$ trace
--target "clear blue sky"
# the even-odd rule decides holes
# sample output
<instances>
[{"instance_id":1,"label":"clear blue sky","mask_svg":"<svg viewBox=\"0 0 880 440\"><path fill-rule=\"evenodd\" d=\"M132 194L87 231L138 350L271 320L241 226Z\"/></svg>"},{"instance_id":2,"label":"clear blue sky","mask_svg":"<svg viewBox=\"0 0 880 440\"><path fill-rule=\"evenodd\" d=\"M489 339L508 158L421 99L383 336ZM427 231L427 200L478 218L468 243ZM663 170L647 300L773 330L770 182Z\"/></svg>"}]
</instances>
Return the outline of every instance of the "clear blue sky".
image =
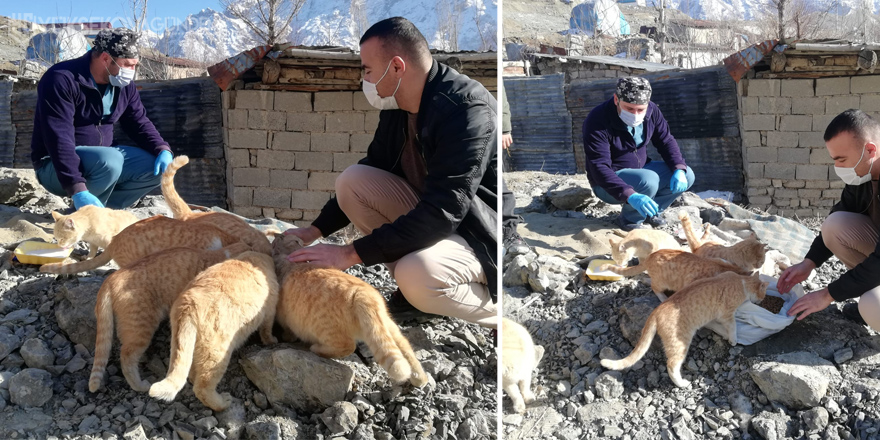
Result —
<instances>
[{"instance_id":1,"label":"clear blue sky","mask_svg":"<svg viewBox=\"0 0 880 440\"><path fill-rule=\"evenodd\" d=\"M39 23L77 21L110 21L115 28L123 25L120 19L129 19L131 13L126 0L1 0L0 5L0 15ZM205 7L221 11L220 0L148 0L148 8L147 15L148 27L155 32L161 32L166 25L171 26L184 20L186 16L196 13Z\"/></svg>"}]
</instances>

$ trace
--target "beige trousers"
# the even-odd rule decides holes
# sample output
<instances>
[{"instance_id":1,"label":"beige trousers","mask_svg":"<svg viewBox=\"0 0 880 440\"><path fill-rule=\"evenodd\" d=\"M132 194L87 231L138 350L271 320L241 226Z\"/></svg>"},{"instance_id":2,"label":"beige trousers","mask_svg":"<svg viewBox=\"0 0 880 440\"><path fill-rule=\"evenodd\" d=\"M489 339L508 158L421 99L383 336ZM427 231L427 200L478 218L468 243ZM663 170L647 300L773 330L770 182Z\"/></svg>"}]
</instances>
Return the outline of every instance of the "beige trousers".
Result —
<instances>
[{"instance_id":1,"label":"beige trousers","mask_svg":"<svg viewBox=\"0 0 880 440\"><path fill-rule=\"evenodd\" d=\"M473 250L460 235L454 234L431 246L408 254L397 261L386 264L397 283L401 292L412 305L423 312L459 318L485 327L496 328L498 321L496 305L491 301L485 273ZM393 174L374 167L357 164L349 167L337 178L335 185L336 197L340 207L359 231L365 235L384 224L389 223L412 210L419 201L419 196L405 180Z\"/></svg>"},{"instance_id":2,"label":"beige trousers","mask_svg":"<svg viewBox=\"0 0 880 440\"><path fill-rule=\"evenodd\" d=\"M824 243L850 270L866 259L868 255L874 252L878 239L878 231L869 217L862 214L847 212L834 212L824 222L821 228ZM880 331L880 285L864 293L858 298L859 310L862 317L869 326L876 331Z\"/></svg>"}]
</instances>

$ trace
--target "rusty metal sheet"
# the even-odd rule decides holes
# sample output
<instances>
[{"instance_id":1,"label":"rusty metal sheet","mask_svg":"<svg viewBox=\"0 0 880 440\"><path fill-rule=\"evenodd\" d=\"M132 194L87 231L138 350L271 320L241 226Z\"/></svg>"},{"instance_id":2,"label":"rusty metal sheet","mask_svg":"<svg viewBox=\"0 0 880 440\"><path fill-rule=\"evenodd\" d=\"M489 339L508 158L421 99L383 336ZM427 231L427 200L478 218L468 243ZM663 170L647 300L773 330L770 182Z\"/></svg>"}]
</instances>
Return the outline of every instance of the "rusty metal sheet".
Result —
<instances>
[{"instance_id":1,"label":"rusty metal sheet","mask_svg":"<svg viewBox=\"0 0 880 440\"><path fill-rule=\"evenodd\" d=\"M262 45L243 52L209 67L208 72L222 91L226 90L232 82L251 69L268 53L272 50L272 46L268 45Z\"/></svg>"},{"instance_id":2,"label":"rusty metal sheet","mask_svg":"<svg viewBox=\"0 0 880 440\"><path fill-rule=\"evenodd\" d=\"M723 60L723 64L736 83L751 69L766 56L770 54L778 44L778 40L773 39L761 42L733 54Z\"/></svg>"}]
</instances>

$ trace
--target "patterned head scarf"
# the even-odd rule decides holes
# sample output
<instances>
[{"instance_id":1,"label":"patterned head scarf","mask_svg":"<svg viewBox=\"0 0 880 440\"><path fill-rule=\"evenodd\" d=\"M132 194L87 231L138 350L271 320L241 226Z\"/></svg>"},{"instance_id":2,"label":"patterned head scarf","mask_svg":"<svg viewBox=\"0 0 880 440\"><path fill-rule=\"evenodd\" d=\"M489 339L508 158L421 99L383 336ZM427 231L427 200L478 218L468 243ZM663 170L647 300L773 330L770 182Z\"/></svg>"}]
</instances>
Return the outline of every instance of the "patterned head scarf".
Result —
<instances>
[{"instance_id":1,"label":"patterned head scarf","mask_svg":"<svg viewBox=\"0 0 880 440\"><path fill-rule=\"evenodd\" d=\"M94 50L101 52L106 52L114 58L129 58L134 59L138 58L138 48L137 46L138 34L131 30L126 28L116 28L112 29L105 29L99 32L94 41Z\"/></svg>"},{"instance_id":2,"label":"patterned head scarf","mask_svg":"<svg viewBox=\"0 0 880 440\"><path fill-rule=\"evenodd\" d=\"M619 100L631 104L642 105L646 104L650 101L652 90L651 86L647 79L639 77L626 77L618 79L616 93Z\"/></svg>"}]
</instances>

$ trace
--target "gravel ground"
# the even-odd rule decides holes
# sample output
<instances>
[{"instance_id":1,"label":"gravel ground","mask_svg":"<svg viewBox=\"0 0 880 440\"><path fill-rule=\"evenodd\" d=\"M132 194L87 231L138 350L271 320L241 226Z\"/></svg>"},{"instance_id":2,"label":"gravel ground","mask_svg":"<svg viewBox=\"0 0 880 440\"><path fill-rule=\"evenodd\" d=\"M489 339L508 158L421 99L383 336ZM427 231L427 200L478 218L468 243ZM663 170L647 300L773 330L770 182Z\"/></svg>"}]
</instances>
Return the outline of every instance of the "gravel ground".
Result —
<instances>
[{"instance_id":1,"label":"gravel ground","mask_svg":"<svg viewBox=\"0 0 880 440\"><path fill-rule=\"evenodd\" d=\"M703 328L693 340L682 374L693 382L690 388L675 388L666 372L664 355L658 342L632 369L611 373L600 366L599 360L629 355L648 314L659 302L648 286L634 278L615 282L585 280L579 270L575 276L561 268L546 271L564 274L557 287L540 294L531 286L504 287L504 315L524 324L536 342L547 350L534 376L533 386L539 398L524 415L513 414L509 398L503 398L503 436L507 439L578 439L601 438L644 439L771 439L794 438L825 439L877 439L880 428L880 367L880 335L846 320L839 314L840 303L795 323L779 333L750 346L731 346L725 339ZM548 190L572 178L533 172L520 172L505 175L509 186L517 196L518 211L551 212L543 196ZM806 292L822 288L846 270L835 258L818 269L815 278L803 284ZM505 258L505 270L510 269L511 261L537 261L549 267L549 260L528 254L518 257L513 252ZM612 207L598 205L582 211L585 217L616 215ZM807 219L802 222L817 231L821 219ZM574 263L554 261L555 268Z\"/></svg>"}]
</instances>

